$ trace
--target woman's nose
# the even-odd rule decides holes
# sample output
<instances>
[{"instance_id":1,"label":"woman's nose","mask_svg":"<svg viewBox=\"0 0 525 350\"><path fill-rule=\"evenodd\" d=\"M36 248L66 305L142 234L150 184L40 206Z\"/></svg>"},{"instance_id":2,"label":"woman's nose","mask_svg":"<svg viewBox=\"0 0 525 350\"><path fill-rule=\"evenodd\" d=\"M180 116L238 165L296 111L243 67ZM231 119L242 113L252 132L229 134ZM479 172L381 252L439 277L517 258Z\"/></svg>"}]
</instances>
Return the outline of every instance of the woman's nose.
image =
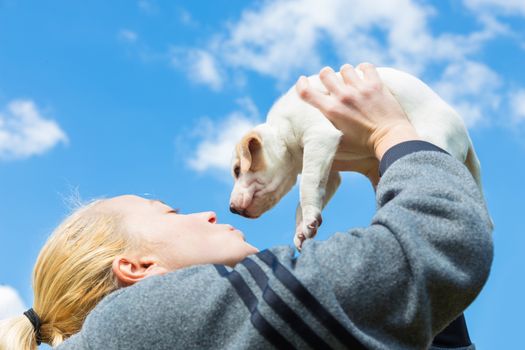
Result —
<instances>
[{"instance_id":1,"label":"woman's nose","mask_svg":"<svg viewBox=\"0 0 525 350\"><path fill-rule=\"evenodd\" d=\"M210 223L216 223L217 219L217 216L215 212L211 211L207 212L203 212L202 215L204 215L205 219Z\"/></svg>"}]
</instances>

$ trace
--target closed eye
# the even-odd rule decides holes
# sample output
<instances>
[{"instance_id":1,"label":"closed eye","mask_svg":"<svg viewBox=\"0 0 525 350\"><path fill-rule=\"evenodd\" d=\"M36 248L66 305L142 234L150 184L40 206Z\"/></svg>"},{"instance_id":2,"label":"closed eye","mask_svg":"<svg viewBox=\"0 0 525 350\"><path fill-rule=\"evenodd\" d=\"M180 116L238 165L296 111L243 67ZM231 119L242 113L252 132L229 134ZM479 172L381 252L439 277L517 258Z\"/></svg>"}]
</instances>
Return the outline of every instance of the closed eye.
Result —
<instances>
[{"instance_id":1,"label":"closed eye","mask_svg":"<svg viewBox=\"0 0 525 350\"><path fill-rule=\"evenodd\" d=\"M170 210L165 213L171 214L169 213L178 214L179 214L179 209L170 209Z\"/></svg>"}]
</instances>

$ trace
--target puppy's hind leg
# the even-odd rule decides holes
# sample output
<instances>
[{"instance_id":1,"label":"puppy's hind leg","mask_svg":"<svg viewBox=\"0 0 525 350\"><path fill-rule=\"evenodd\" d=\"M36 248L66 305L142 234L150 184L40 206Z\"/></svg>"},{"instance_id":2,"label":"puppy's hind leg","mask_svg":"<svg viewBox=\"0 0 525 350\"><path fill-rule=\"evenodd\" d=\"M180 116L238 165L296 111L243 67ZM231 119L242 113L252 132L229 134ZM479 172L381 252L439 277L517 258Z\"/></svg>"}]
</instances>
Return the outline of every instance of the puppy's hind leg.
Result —
<instances>
[{"instance_id":1,"label":"puppy's hind leg","mask_svg":"<svg viewBox=\"0 0 525 350\"><path fill-rule=\"evenodd\" d=\"M342 134L340 131L332 127L320 128L317 125L315 130L308 130L305 134L303 141L304 146L303 153L303 166L300 187L300 205L302 216L302 220L297 224L294 240L296 247L300 250L303 240L314 237L322 221L321 210L334 193L337 186L338 175L333 175L333 182L329 188L327 187L330 171Z\"/></svg>"}]
</instances>

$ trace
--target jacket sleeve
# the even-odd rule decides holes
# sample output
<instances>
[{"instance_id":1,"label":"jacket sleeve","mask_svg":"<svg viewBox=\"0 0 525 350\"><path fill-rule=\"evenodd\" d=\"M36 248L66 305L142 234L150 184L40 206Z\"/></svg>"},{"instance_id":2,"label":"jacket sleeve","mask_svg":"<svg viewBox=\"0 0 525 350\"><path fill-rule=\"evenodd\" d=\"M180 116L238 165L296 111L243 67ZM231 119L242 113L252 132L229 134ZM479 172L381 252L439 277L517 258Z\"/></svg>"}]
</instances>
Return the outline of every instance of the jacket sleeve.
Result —
<instances>
[{"instance_id":1,"label":"jacket sleeve","mask_svg":"<svg viewBox=\"0 0 525 350\"><path fill-rule=\"evenodd\" d=\"M394 162L383 175L377 187L377 210L369 227L352 229L346 233L337 233L325 242L310 240L305 242L302 254L296 259L277 258L330 314L352 334L363 347L375 349L427 349L434 335L456 318L476 297L487 279L493 255L491 235L492 225L481 194L468 170L454 158L441 152L421 151L404 156ZM300 300L295 307L301 307L313 314L320 312L313 300ZM333 336L345 344L344 331L338 337L336 327L331 326ZM276 275L276 269L269 266L267 273ZM329 322L317 321L325 328L330 328Z\"/></svg>"}]
</instances>

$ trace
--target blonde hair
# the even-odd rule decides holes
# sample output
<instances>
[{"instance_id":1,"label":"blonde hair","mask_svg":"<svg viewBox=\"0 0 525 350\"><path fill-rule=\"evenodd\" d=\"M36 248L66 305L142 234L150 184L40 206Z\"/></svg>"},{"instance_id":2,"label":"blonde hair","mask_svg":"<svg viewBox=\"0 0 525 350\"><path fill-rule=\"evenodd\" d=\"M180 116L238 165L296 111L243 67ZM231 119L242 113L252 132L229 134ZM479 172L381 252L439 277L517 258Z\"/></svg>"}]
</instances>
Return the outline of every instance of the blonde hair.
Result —
<instances>
[{"instance_id":1,"label":"blonde hair","mask_svg":"<svg viewBox=\"0 0 525 350\"><path fill-rule=\"evenodd\" d=\"M98 303L101 299L120 287L112 271L112 262L114 258L131 247L131 239L123 229L120 216L107 210L99 210L96 205L104 200L98 200L76 210L59 225L49 238L40 252L33 271L34 309L41 320L41 342L56 346L75 333L79 331L87 315ZM21 315L0 322L0 350L35 350L37 345L36 333L27 316Z\"/></svg>"}]
</instances>

